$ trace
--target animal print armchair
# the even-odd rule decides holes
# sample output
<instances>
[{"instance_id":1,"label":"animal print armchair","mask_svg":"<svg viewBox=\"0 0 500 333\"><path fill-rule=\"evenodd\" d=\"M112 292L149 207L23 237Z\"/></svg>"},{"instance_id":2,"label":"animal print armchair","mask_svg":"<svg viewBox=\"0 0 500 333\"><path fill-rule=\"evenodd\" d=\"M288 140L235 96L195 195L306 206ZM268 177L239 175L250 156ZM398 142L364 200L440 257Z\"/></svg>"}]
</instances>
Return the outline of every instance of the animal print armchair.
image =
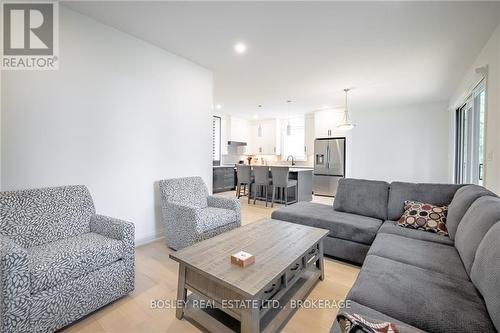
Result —
<instances>
[{"instance_id":1,"label":"animal print armchair","mask_svg":"<svg viewBox=\"0 0 500 333\"><path fill-rule=\"evenodd\" d=\"M4 192L0 192L0 332L52 332L125 295L134 290L134 227L132 223L96 214L90 193L85 186L68 186L62 187Z\"/></svg>"},{"instance_id":2,"label":"animal print armchair","mask_svg":"<svg viewBox=\"0 0 500 333\"><path fill-rule=\"evenodd\" d=\"M201 177L187 177L182 178L163 180L159 182L162 210L165 229L165 236L167 245L171 248L177 250L181 249L201 240L207 239L240 226L241 224L241 209L239 199L209 195L207 188Z\"/></svg>"}]
</instances>

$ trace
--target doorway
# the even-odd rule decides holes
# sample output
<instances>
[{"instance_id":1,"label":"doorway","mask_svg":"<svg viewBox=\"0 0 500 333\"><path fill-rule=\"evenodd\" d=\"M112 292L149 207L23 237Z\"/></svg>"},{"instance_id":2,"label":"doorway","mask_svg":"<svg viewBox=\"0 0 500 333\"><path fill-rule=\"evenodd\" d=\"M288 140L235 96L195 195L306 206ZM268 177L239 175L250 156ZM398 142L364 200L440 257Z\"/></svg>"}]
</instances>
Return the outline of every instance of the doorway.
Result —
<instances>
[{"instance_id":1,"label":"doorway","mask_svg":"<svg viewBox=\"0 0 500 333\"><path fill-rule=\"evenodd\" d=\"M458 184L472 184L483 185L484 173L485 118L486 106L486 88L483 80L476 87L463 105L456 110L456 150L455 173L455 182Z\"/></svg>"}]
</instances>

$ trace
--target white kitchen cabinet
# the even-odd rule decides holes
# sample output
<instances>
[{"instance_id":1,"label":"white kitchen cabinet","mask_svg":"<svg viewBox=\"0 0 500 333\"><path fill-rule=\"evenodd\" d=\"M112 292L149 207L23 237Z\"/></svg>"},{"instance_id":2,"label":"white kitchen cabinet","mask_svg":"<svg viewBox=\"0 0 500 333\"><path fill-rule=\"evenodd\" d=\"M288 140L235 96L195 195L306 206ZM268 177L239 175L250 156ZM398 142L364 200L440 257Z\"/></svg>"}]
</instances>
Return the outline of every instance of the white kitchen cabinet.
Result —
<instances>
[{"instance_id":1,"label":"white kitchen cabinet","mask_svg":"<svg viewBox=\"0 0 500 333\"><path fill-rule=\"evenodd\" d=\"M270 119L268 120L260 120L252 121L250 127L250 138L248 148L248 153L256 155L280 155L280 139L279 122L275 119ZM261 131L262 135L259 137L259 126L261 127Z\"/></svg>"},{"instance_id":2,"label":"white kitchen cabinet","mask_svg":"<svg viewBox=\"0 0 500 333\"><path fill-rule=\"evenodd\" d=\"M228 141L247 142L247 144L250 139L250 122L246 119L234 117L231 116L229 120L230 124L228 128Z\"/></svg>"},{"instance_id":3,"label":"white kitchen cabinet","mask_svg":"<svg viewBox=\"0 0 500 333\"><path fill-rule=\"evenodd\" d=\"M258 123L254 122L251 122L249 128L250 128L249 133L249 139L247 143L247 148L246 150L247 154L255 155L258 151L258 149L260 146L260 137L259 139L257 135L258 127Z\"/></svg>"},{"instance_id":4,"label":"white kitchen cabinet","mask_svg":"<svg viewBox=\"0 0 500 333\"><path fill-rule=\"evenodd\" d=\"M312 112L311 114L306 114L305 117L305 154L306 156L314 154L314 141L316 137L315 128L315 116Z\"/></svg>"},{"instance_id":5,"label":"white kitchen cabinet","mask_svg":"<svg viewBox=\"0 0 500 333\"><path fill-rule=\"evenodd\" d=\"M325 110L315 112L314 117L314 130L316 138L331 137L344 137L346 133L336 128L342 121L343 113L339 111Z\"/></svg>"}]
</instances>

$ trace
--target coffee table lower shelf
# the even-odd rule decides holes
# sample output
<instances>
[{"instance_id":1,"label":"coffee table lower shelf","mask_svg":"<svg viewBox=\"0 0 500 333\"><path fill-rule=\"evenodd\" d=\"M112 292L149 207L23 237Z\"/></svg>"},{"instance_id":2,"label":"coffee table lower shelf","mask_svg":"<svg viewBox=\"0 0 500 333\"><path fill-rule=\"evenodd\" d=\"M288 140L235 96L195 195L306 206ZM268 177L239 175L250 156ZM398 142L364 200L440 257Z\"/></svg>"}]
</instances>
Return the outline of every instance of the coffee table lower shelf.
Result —
<instances>
[{"instance_id":1,"label":"coffee table lower shelf","mask_svg":"<svg viewBox=\"0 0 500 333\"><path fill-rule=\"evenodd\" d=\"M299 307L292 307L292 302L305 299L321 277L321 270L314 265L304 271L294 284L278 299L280 306L275 308L271 308L263 314L260 320L260 332L267 333L279 332ZM241 322L218 308L202 308L193 306L194 303L200 304L201 300L207 301L207 299L199 296L195 293L191 293L187 298L187 302L184 311L184 317L203 331L207 332L228 333L241 333Z\"/></svg>"}]
</instances>

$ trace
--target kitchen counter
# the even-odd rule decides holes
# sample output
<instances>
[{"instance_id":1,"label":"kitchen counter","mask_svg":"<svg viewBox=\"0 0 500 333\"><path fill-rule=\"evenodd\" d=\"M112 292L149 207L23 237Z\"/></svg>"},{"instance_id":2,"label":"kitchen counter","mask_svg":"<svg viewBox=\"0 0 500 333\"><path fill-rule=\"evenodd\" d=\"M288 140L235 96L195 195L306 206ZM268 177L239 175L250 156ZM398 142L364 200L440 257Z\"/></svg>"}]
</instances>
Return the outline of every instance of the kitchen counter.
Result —
<instances>
[{"instance_id":1,"label":"kitchen counter","mask_svg":"<svg viewBox=\"0 0 500 333\"><path fill-rule=\"evenodd\" d=\"M315 170L312 168L302 168L290 167L289 171L292 172L311 172Z\"/></svg>"},{"instance_id":2,"label":"kitchen counter","mask_svg":"<svg viewBox=\"0 0 500 333\"><path fill-rule=\"evenodd\" d=\"M310 166L289 166L288 164L289 169L290 167L290 172L310 171L314 171L314 167ZM213 166L213 168L236 168L236 165L232 164L228 165ZM269 167L286 167L288 166L287 165L266 165ZM252 167L257 166L263 166L259 164L253 164L251 165Z\"/></svg>"}]
</instances>

